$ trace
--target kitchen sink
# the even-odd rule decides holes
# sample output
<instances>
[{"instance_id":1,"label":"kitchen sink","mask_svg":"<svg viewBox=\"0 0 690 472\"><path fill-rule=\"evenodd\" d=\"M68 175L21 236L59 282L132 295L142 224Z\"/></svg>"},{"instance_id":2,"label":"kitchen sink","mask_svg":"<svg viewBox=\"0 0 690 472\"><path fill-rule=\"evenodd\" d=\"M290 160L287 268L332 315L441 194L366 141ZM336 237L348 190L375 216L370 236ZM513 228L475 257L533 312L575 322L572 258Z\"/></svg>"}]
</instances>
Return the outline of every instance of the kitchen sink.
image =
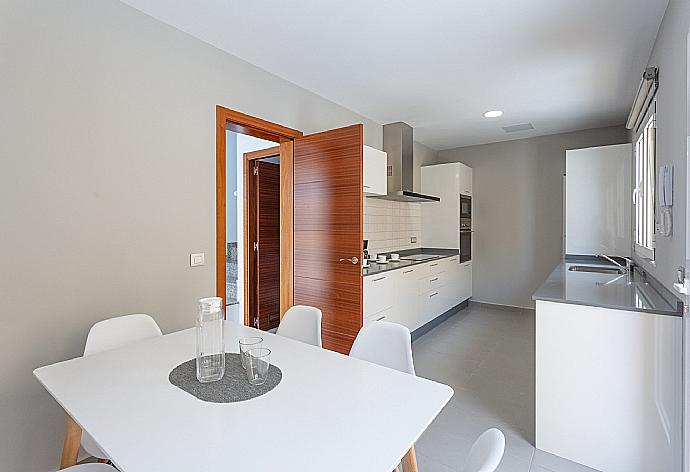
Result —
<instances>
[{"instance_id":1,"label":"kitchen sink","mask_svg":"<svg viewBox=\"0 0 690 472\"><path fill-rule=\"evenodd\" d=\"M594 266L578 265L574 265L569 267L568 271L597 273L606 274L620 275L625 274L623 270L619 268L611 266Z\"/></svg>"}]
</instances>

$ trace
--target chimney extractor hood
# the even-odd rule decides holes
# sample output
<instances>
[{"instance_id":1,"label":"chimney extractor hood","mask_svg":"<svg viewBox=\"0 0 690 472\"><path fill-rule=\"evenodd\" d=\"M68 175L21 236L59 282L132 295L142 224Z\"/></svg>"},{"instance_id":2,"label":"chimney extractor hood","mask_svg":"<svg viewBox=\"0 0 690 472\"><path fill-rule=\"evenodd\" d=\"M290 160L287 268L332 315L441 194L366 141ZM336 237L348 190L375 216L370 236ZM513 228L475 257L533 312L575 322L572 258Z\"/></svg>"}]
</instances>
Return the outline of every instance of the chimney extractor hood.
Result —
<instances>
[{"instance_id":1,"label":"chimney extractor hood","mask_svg":"<svg viewBox=\"0 0 690 472\"><path fill-rule=\"evenodd\" d=\"M388 175L387 180L388 194L379 198L390 200L408 202L439 202L441 198L419 193L413 191L413 130L411 126L402 122L388 124L383 126L383 149L387 154Z\"/></svg>"}]
</instances>

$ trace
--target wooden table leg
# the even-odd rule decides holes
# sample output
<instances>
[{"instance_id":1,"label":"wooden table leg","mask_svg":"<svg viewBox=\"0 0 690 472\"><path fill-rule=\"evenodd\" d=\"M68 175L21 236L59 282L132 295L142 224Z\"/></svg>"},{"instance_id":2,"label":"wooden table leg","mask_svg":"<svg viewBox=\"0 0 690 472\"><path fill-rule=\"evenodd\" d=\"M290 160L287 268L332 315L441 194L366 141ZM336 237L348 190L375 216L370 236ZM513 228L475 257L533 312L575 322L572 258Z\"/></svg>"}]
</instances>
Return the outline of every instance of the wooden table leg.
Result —
<instances>
[{"instance_id":1,"label":"wooden table leg","mask_svg":"<svg viewBox=\"0 0 690 472\"><path fill-rule=\"evenodd\" d=\"M405 455L402 460L403 472L418 472L418 470L415 450L413 445Z\"/></svg>"},{"instance_id":2,"label":"wooden table leg","mask_svg":"<svg viewBox=\"0 0 690 472\"><path fill-rule=\"evenodd\" d=\"M76 465L78 457L79 447L80 447L82 431L79 425L68 415L66 425L65 438L64 436L63 448L60 463L60 470Z\"/></svg>"}]
</instances>

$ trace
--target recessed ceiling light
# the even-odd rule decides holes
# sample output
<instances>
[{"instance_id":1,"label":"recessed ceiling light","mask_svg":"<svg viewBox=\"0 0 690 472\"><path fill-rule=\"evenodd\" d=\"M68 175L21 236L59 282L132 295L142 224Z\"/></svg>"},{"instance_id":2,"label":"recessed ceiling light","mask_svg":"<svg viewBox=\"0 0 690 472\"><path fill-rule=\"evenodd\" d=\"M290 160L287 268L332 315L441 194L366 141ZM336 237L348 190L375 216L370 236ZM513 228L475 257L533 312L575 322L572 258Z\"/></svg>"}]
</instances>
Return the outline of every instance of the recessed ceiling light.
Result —
<instances>
[{"instance_id":1,"label":"recessed ceiling light","mask_svg":"<svg viewBox=\"0 0 690 472\"><path fill-rule=\"evenodd\" d=\"M494 118L499 117L503 115L503 111L499 110L491 110L493 111L488 111L484 113L483 114L484 117L489 118Z\"/></svg>"}]
</instances>

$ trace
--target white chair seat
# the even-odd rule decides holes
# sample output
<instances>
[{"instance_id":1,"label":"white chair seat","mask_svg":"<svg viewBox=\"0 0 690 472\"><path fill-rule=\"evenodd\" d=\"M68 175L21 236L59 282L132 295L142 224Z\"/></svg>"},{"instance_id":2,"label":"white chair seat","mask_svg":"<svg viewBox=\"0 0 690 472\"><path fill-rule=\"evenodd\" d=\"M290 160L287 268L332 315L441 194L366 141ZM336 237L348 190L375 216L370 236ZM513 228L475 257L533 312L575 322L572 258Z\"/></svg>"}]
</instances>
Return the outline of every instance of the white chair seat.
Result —
<instances>
[{"instance_id":1,"label":"white chair seat","mask_svg":"<svg viewBox=\"0 0 690 472\"><path fill-rule=\"evenodd\" d=\"M322 313L320 309L313 307L301 305L297 305L288 309L281 320L276 332L277 335L283 336L316 346L322 347L321 327L322 317Z\"/></svg>"}]
</instances>

